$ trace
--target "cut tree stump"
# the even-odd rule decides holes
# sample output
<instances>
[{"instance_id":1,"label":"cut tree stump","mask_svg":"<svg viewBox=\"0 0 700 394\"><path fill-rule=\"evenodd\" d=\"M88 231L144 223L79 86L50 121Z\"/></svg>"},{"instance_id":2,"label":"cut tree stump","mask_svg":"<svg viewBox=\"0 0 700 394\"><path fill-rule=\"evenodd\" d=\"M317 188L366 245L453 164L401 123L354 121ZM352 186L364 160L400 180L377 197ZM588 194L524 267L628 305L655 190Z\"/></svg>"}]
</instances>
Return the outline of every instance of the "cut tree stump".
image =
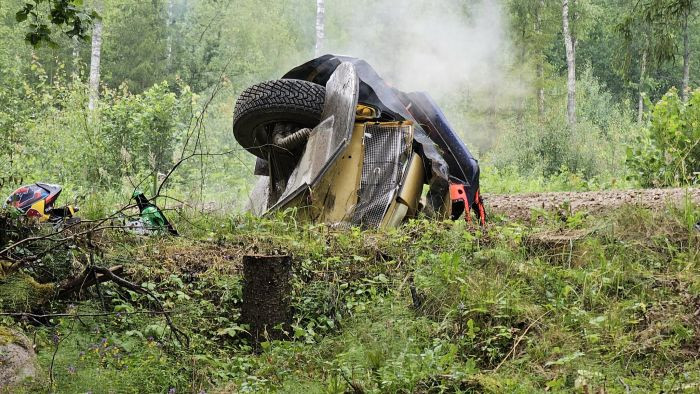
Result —
<instances>
[{"instance_id":1,"label":"cut tree stump","mask_svg":"<svg viewBox=\"0 0 700 394\"><path fill-rule=\"evenodd\" d=\"M564 232L549 231L531 234L523 238L523 244L527 252L528 256L532 258L537 257L541 258L551 263L568 267L580 265L584 254L580 247L582 242L589 233L587 230L571 230Z\"/></svg>"},{"instance_id":2,"label":"cut tree stump","mask_svg":"<svg viewBox=\"0 0 700 394\"><path fill-rule=\"evenodd\" d=\"M291 323L291 310L290 306L291 292L291 257L287 255L277 256L248 255L243 257L243 275L244 279L241 321L249 326L249 332L255 344L271 339L284 339Z\"/></svg>"}]
</instances>

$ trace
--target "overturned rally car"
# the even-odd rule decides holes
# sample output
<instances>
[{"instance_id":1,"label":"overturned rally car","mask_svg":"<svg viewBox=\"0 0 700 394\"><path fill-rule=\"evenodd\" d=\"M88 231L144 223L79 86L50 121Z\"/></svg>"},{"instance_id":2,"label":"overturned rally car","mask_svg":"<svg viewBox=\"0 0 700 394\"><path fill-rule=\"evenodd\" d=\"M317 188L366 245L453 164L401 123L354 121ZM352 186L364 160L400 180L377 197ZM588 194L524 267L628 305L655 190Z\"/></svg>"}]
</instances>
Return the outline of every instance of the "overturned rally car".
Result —
<instances>
[{"instance_id":1,"label":"overturned rally car","mask_svg":"<svg viewBox=\"0 0 700 394\"><path fill-rule=\"evenodd\" d=\"M360 59L341 56L325 55L292 69L279 80L268 81L249 87L239 96L234 110L233 133L240 145L257 157L255 172L260 177L250 197L249 209L260 215L277 209L296 208L298 215L311 221L370 228L398 226L403 220L422 214L436 218L450 217L455 220L463 215L470 222L473 212L479 223L484 224L485 214L479 191L479 168L477 162L448 123L443 113L426 92L403 93L387 85L369 64Z\"/></svg>"}]
</instances>

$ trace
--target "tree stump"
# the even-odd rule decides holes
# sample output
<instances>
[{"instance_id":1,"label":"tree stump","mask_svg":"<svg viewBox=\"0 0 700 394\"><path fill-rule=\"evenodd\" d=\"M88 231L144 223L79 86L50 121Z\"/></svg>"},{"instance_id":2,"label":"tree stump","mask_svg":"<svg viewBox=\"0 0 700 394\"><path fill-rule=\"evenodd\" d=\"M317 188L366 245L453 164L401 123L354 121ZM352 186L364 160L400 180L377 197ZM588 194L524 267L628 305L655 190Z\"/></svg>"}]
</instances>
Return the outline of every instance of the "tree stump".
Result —
<instances>
[{"instance_id":1,"label":"tree stump","mask_svg":"<svg viewBox=\"0 0 700 394\"><path fill-rule=\"evenodd\" d=\"M569 267L578 265L581 263L580 259L583 255L580 245L589 232L585 230L570 230L565 232L553 231L547 231L528 235L523 238L523 243L530 258L538 257L550 263Z\"/></svg>"},{"instance_id":2,"label":"tree stump","mask_svg":"<svg viewBox=\"0 0 700 394\"><path fill-rule=\"evenodd\" d=\"M291 257L287 255L277 256L267 256L252 255L243 257L243 277L244 275L241 321L249 326L249 331L254 344L271 339L284 339L291 323L291 313L290 302L292 289L291 284Z\"/></svg>"}]
</instances>

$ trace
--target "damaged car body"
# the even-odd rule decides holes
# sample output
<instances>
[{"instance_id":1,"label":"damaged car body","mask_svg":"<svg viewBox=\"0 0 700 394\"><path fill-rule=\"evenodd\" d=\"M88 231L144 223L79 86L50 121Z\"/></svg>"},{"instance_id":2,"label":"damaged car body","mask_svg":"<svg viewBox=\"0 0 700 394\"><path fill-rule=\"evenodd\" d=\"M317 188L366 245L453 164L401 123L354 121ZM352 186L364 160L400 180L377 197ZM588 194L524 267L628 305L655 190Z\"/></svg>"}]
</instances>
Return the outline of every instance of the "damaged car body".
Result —
<instances>
[{"instance_id":1,"label":"damaged car body","mask_svg":"<svg viewBox=\"0 0 700 394\"><path fill-rule=\"evenodd\" d=\"M449 124L441 110L426 92L404 93L387 85L366 61L350 57L325 55L292 69L279 80L263 82L246 89L237 101L234 113L233 132L240 145L257 157L255 172L260 177L250 197L250 210L259 215L276 210L295 208L298 216L316 222L372 228L397 226L406 219L422 214L428 217L456 219L463 216L470 222L473 212L479 223L484 224L485 215L479 188L479 168L477 162Z\"/></svg>"}]
</instances>

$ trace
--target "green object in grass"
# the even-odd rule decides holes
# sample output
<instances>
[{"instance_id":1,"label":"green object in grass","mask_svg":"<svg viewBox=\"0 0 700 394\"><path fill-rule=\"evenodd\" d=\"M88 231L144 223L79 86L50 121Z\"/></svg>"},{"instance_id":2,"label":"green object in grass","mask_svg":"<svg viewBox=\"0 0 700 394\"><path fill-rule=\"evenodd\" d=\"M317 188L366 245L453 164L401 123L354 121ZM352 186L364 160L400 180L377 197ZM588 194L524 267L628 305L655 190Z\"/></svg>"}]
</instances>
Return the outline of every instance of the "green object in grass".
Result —
<instances>
[{"instance_id":1,"label":"green object in grass","mask_svg":"<svg viewBox=\"0 0 700 394\"><path fill-rule=\"evenodd\" d=\"M155 205L151 203L141 191L135 190L132 196L135 199L140 212L140 217L145 227L150 230L157 231L168 231L172 233L174 231L160 209ZM174 235L178 235L175 232Z\"/></svg>"}]
</instances>

